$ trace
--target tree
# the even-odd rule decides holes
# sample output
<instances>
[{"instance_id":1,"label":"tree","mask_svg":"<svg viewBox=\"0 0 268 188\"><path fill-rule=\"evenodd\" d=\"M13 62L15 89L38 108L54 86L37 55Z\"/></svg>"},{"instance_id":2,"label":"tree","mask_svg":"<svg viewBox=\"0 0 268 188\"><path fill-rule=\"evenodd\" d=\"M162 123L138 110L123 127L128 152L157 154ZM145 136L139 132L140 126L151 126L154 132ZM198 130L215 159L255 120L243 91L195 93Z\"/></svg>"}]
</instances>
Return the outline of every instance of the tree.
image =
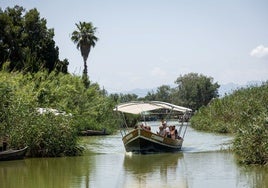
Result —
<instances>
[{"instance_id":1,"label":"tree","mask_svg":"<svg viewBox=\"0 0 268 188\"><path fill-rule=\"evenodd\" d=\"M79 24L75 24L78 30L73 31L71 39L76 45L77 43L77 47L78 51L80 49L82 57L83 57L84 64L84 68L82 78L84 82L86 88L90 87L89 86L89 81L87 71L87 60L91 47L95 47L95 45L98 40L98 39L95 35L97 28L93 26L93 25L90 21L89 23L83 22L79 22Z\"/></svg>"},{"instance_id":2,"label":"tree","mask_svg":"<svg viewBox=\"0 0 268 188\"><path fill-rule=\"evenodd\" d=\"M172 90L170 86L166 85L161 85L163 86L158 87L156 93L153 92L155 91L148 92L144 99L147 100L154 100L166 102L171 102L171 98Z\"/></svg>"},{"instance_id":3,"label":"tree","mask_svg":"<svg viewBox=\"0 0 268 188\"><path fill-rule=\"evenodd\" d=\"M40 18L40 14L35 8L25 12L24 8L16 5L13 9L8 7L5 11L0 10L0 67L8 71L38 72L40 70L47 70L50 72L55 69L57 64L61 63L61 69L67 72L67 68L68 64L67 59L62 62L58 59L59 54L59 50L57 46L55 46L55 41L53 40L54 34L54 29L48 29L46 25L46 21L44 18Z\"/></svg>"},{"instance_id":4,"label":"tree","mask_svg":"<svg viewBox=\"0 0 268 188\"><path fill-rule=\"evenodd\" d=\"M195 110L199 109L201 106L206 105L211 101L211 99L218 97L218 88L221 87L217 84L219 83L213 83L213 78L204 76L205 75L194 73L190 73L183 76L181 76L174 82L178 85L176 89L176 90L178 97L184 105Z\"/></svg>"}]
</instances>

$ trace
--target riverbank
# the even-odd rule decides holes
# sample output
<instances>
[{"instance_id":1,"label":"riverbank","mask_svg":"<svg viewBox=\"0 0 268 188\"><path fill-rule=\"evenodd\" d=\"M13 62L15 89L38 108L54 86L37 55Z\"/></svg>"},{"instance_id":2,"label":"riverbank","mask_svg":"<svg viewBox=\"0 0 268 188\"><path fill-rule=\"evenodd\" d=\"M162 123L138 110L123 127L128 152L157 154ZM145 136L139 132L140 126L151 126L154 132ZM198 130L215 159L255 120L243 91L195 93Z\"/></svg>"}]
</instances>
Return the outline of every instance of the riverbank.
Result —
<instances>
[{"instance_id":1,"label":"riverbank","mask_svg":"<svg viewBox=\"0 0 268 188\"><path fill-rule=\"evenodd\" d=\"M82 148L79 145L79 140L78 133L84 130L102 130L104 126L107 133L112 133L117 129L118 125L112 113L114 105L114 101L104 94L96 83L90 84L89 88L85 88L81 78L75 75L52 72L38 72L34 74L10 73L0 71L0 122L0 137L8 137L8 148L21 148L28 146L27 157L53 157L81 155ZM38 109L53 109L60 113L55 113L48 111L45 113L40 113Z\"/></svg>"},{"instance_id":2,"label":"riverbank","mask_svg":"<svg viewBox=\"0 0 268 188\"><path fill-rule=\"evenodd\" d=\"M246 88L239 89L231 94L219 99L215 99L206 107L201 107L191 119L192 128L199 130L222 133L232 133L235 137L233 144L233 149L238 156L241 163L248 164L257 164L264 165L268 163L268 111L267 107L268 101L268 82L267 82L260 86L253 86Z\"/></svg>"},{"instance_id":3,"label":"riverbank","mask_svg":"<svg viewBox=\"0 0 268 188\"><path fill-rule=\"evenodd\" d=\"M10 161L6 163L0 163L0 187L17 187L24 188L32 187L49 188L56 187L60 188L67 187L79 188L86 187L112 188L139 187L152 187L159 188L163 187L176 188L185 188L189 187L194 188L205 188L210 187L227 188L243 188L268 187L268 168L257 166L241 166L237 164L235 155L231 152L221 149L233 139L227 135L208 133L194 130L189 126L181 152L175 153L165 153L146 155L135 155L125 152L121 138L120 132L108 136L90 137L82 137L81 142L85 149L83 156L72 157L52 158L28 158L22 161ZM156 130L160 122L156 122Z\"/></svg>"}]
</instances>

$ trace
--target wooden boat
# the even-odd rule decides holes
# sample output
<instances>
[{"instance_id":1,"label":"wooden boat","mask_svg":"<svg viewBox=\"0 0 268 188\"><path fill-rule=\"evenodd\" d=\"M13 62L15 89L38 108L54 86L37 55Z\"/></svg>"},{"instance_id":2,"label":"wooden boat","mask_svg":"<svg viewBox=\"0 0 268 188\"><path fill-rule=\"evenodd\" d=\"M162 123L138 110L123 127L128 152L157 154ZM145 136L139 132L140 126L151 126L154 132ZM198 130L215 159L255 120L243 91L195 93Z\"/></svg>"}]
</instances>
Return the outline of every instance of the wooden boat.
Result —
<instances>
[{"instance_id":1,"label":"wooden boat","mask_svg":"<svg viewBox=\"0 0 268 188\"><path fill-rule=\"evenodd\" d=\"M188 123L181 122L180 125L177 137L175 138L171 138L157 134L143 128L143 126L139 126L129 132L128 126L125 124L121 132L122 138L125 148L127 152L141 153L162 152L175 152L181 150ZM191 109L179 106L164 102L158 101L153 101L145 102L139 101L131 102L120 104L113 110L120 112L124 115L124 113L137 114L145 115L149 112L156 111L161 111L163 117L163 112L168 112L169 116L173 111L178 112L184 117L190 113Z\"/></svg>"},{"instance_id":2,"label":"wooden boat","mask_svg":"<svg viewBox=\"0 0 268 188\"><path fill-rule=\"evenodd\" d=\"M27 151L28 147L25 147L25 148L17 150L9 149L11 150L1 151L0 154L0 161L16 160L22 159L24 158Z\"/></svg>"},{"instance_id":3,"label":"wooden boat","mask_svg":"<svg viewBox=\"0 0 268 188\"><path fill-rule=\"evenodd\" d=\"M123 137L123 141L125 148L127 152L143 153L158 152L175 152L180 150L183 142L183 138L174 139L166 137L161 136L149 131L145 130L141 128L138 128L130 132Z\"/></svg>"}]
</instances>

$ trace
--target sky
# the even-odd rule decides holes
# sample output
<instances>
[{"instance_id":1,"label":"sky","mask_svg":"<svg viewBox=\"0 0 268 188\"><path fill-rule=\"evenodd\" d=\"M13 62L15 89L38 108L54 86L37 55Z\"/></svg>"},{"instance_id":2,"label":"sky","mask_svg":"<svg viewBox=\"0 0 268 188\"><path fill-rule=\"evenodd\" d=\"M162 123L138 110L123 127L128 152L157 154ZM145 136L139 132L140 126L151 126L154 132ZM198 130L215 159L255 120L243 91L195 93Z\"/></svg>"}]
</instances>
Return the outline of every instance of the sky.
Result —
<instances>
[{"instance_id":1,"label":"sky","mask_svg":"<svg viewBox=\"0 0 268 188\"><path fill-rule=\"evenodd\" d=\"M27 10L37 8L41 17L47 19L47 28L53 28L55 34L54 39L59 49L60 60L68 59L69 63L68 71L73 74L81 75L83 70L83 60L80 52L71 40L71 34L76 28L75 24L81 22L92 22L97 29L96 35L99 39L89 55L88 60L88 74L91 81L96 82L110 93L127 91L136 89L155 88L165 85L174 85L175 80L179 77L192 72L212 77L214 82L221 84L233 83L243 85L250 81L268 81L268 0L172 0L137 0L133 1L125 0L78 0L74 1L62 0L0 0L0 7L4 10L15 5L23 6Z\"/></svg>"}]
</instances>

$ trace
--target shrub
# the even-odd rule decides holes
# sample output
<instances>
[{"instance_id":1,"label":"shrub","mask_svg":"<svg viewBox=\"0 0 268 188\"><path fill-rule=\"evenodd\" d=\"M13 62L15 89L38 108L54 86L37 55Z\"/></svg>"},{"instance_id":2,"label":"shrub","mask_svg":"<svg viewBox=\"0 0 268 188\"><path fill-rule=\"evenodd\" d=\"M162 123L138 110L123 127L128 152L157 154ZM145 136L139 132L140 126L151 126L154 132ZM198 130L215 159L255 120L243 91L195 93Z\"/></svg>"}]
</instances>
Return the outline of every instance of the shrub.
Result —
<instances>
[{"instance_id":1,"label":"shrub","mask_svg":"<svg viewBox=\"0 0 268 188\"><path fill-rule=\"evenodd\" d=\"M81 151L78 144L78 137L77 132L81 130L88 129L101 130L105 127L107 132L111 133L117 128L117 123L113 115L112 110L114 106L114 102L102 93L97 84L91 84L87 90L84 86L80 77L68 74L40 72L33 74L9 73L1 72L0 77L0 137L4 134L8 134L11 146L17 148L29 145L29 156L46 157L69 155L77 155ZM41 115L37 113L37 108L51 108L66 112L67 116L56 116L53 114L45 114Z\"/></svg>"},{"instance_id":2,"label":"shrub","mask_svg":"<svg viewBox=\"0 0 268 188\"><path fill-rule=\"evenodd\" d=\"M194 128L201 130L223 133L232 133L235 135L234 148L235 152L239 155L240 162L248 164L252 163L256 164L264 164L268 162L268 134L267 130L268 106L268 81L262 85L258 87L253 86L251 87L239 89L232 94L220 99L215 99L206 107L200 108L198 112L191 118L191 123Z\"/></svg>"},{"instance_id":3,"label":"shrub","mask_svg":"<svg viewBox=\"0 0 268 188\"><path fill-rule=\"evenodd\" d=\"M268 122L267 115L263 114L257 118L254 118L253 122L246 125L248 127L245 129L239 129L236 134L234 142L234 149L236 153L237 153L239 157L239 161L242 163L249 164L267 164L268 162Z\"/></svg>"}]
</instances>

